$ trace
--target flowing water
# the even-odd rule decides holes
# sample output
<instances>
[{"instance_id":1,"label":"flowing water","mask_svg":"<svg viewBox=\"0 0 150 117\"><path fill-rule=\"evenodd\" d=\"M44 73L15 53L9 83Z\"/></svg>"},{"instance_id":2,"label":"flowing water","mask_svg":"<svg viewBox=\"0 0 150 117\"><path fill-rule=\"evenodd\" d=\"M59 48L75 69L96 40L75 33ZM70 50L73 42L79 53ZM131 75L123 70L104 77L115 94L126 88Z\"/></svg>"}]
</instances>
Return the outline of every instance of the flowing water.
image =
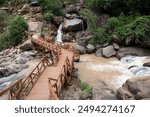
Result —
<instances>
[{"instance_id":1,"label":"flowing water","mask_svg":"<svg viewBox=\"0 0 150 117\"><path fill-rule=\"evenodd\" d=\"M150 77L150 68L148 67L143 67L143 63L148 62L150 62L150 57L145 56L145 57L128 56L123 58L120 60L119 61L116 57L110 58L97 57L93 54L89 54L91 55L81 55L81 62L75 64L75 68L76 66L79 70L79 78L82 80L87 82L93 86L98 85L100 84L98 82L102 81L117 89L117 88L121 87L124 82L128 79L134 77L141 76L145 76L149 75Z\"/></svg>"},{"instance_id":2,"label":"flowing water","mask_svg":"<svg viewBox=\"0 0 150 117\"><path fill-rule=\"evenodd\" d=\"M63 24L62 22L59 26L59 27L57 31L57 36L55 38L55 42L58 43L62 43L62 38L63 34L62 29Z\"/></svg>"}]
</instances>

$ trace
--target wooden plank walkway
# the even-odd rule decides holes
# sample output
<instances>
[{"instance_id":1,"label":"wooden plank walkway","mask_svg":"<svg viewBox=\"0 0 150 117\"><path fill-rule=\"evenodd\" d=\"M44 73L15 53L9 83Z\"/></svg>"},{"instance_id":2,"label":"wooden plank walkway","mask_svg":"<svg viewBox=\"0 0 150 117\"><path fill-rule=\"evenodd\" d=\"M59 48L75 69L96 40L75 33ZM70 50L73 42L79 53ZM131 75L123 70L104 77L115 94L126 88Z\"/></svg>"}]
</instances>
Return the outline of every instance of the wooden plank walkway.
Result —
<instances>
[{"instance_id":1,"label":"wooden plank walkway","mask_svg":"<svg viewBox=\"0 0 150 117\"><path fill-rule=\"evenodd\" d=\"M72 61L73 57L73 52L67 51L69 50L61 49L61 54L59 59L55 67L48 66L44 71L33 88L32 89L30 93L26 96L23 98L26 100L46 100L50 99L50 93L48 83L48 79L49 77L54 79L58 80L59 76L60 75L63 68L64 62L65 64L66 57L68 57L69 61ZM53 86L54 83L55 82L51 82Z\"/></svg>"}]
</instances>

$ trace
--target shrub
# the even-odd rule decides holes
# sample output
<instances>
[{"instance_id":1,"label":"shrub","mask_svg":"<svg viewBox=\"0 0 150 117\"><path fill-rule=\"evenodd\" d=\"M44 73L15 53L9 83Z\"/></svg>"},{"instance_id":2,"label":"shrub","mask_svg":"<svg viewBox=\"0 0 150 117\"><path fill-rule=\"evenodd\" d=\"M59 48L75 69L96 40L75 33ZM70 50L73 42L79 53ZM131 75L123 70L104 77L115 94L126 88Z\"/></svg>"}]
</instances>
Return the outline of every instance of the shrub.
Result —
<instances>
[{"instance_id":1,"label":"shrub","mask_svg":"<svg viewBox=\"0 0 150 117\"><path fill-rule=\"evenodd\" d=\"M81 82L80 85L81 89L84 93L88 93L86 94L92 93L92 87L88 84L85 82Z\"/></svg>"},{"instance_id":2,"label":"shrub","mask_svg":"<svg viewBox=\"0 0 150 117\"><path fill-rule=\"evenodd\" d=\"M52 13L50 12L45 12L43 15L44 20L48 21L52 21L53 17L54 17Z\"/></svg>"},{"instance_id":3,"label":"shrub","mask_svg":"<svg viewBox=\"0 0 150 117\"><path fill-rule=\"evenodd\" d=\"M61 0L39 0L39 2L43 8L45 12L49 11L55 15L63 15L63 6L62 2L59 1Z\"/></svg>"},{"instance_id":4,"label":"shrub","mask_svg":"<svg viewBox=\"0 0 150 117\"><path fill-rule=\"evenodd\" d=\"M136 44L143 42L145 40L150 39L149 37L150 31L150 22L149 18L150 18L149 16L140 16L136 18L131 22L127 24L122 27L118 28L118 31L117 29L116 33L120 38L120 39L124 40L128 38L129 37L133 39L134 39Z\"/></svg>"},{"instance_id":5,"label":"shrub","mask_svg":"<svg viewBox=\"0 0 150 117\"><path fill-rule=\"evenodd\" d=\"M150 4L149 0L86 0L86 2L89 7L95 11L100 12L98 11L102 11L108 13L112 15L112 14L115 15L120 15L121 12L122 14L122 12L126 14L128 14L132 12L139 12L143 14L149 14L150 12Z\"/></svg>"},{"instance_id":6,"label":"shrub","mask_svg":"<svg viewBox=\"0 0 150 117\"><path fill-rule=\"evenodd\" d=\"M7 13L1 10L0 11L0 33L2 33L6 30L3 29L6 27L6 22L8 15L7 17Z\"/></svg>"},{"instance_id":7,"label":"shrub","mask_svg":"<svg viewBox=\"0 0 150 117\"><path fill-rule=\"evenodd\" d=\"M16 17L8 22L8 29L11 39L10 41L12 42L12 45L15 45L21 42L23 35L24 32L27 28L27 24L25 20L20 16L16 16Z\"/></svg>"},{"instance_id":8,"label":"shrub","mask_svg":"<svg viewBox=\"0 0 150 117\"><path fill-rule=\"evenodd\" d=\"M109 43L112 41L111 36L107 33L105 28L99 27L94 31L92 32L93 36L93 39L89 41L91 42L90 43L94 45L99 44L103 44L108 42Z\"/></svg>"},{"instance_id":9,"label":"shrub","mask_svg":"<svg viewBox=\"0 0 150 117\"><path fill-rule=\"evenodd\" d=\"M8 29L8 31L0 36L0 50L5 49L9 47L14 46L20 43L23 37L24 32L27 28L27 24L24 19L20 16L16 16L15 18L9 20L7 25Z\"/></svg>"},{"instance_id":10,"label":"shrub","mask_svg":"<svg viewBox=\"0 0 150 117\"><path fill-rule=\"evenodd\" d=\"M0 0L0 6L6 4L8 1L9 0Z\"/></svg>"}]
</instances>

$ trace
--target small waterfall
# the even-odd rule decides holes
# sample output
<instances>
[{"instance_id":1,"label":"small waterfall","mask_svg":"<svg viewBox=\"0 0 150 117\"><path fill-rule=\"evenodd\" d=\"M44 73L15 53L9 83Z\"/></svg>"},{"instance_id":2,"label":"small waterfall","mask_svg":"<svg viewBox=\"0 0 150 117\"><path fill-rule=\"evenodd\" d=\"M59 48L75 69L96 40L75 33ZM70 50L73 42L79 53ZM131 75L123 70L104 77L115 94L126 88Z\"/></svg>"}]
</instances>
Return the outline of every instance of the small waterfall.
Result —
<instances>
[{"instance_id":1,"label":"small waterfall","mask_svg":"<svg viewBox=\"0 0 150 117\"><path fill-rule=\"evenodd\" d=\"M58 43L63 43L62 40L63 33L62 30L63 23L62 22L59 26L58 30L57 31L57 36L55 38L55 42Z\"/></svg>"}]
</instances>

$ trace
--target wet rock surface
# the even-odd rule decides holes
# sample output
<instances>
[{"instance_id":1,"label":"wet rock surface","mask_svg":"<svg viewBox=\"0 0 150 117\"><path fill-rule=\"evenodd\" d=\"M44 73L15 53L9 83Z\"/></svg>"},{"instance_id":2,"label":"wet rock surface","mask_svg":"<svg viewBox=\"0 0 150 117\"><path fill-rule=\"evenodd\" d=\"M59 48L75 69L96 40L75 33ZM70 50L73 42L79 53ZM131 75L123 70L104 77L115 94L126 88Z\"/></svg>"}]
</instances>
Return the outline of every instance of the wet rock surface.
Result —
<instances>
[{"instance_id":1,"label":"wet rock surface","mask_svg":"<svg viewBox=\"0 0 150 117\"><path fill-rule=\"evenodd\" d=\"M63 26L63 30L68 31L82 31L83 29L83 21L80 19L67 19L65 20L64 21Z\"/></svg>"},{"instance_id":2,"label":"wet rock surface","mask_svg":"<svg viewBox=\"0 0 150 117\"><path fill-rule=\"evenodd\" d=\"M105 57L109 57L117 55L116 54L116 52L113 46L108 46L104 48L103 49L103 56Z\"/></svg>"},{"instance_id":3,"label":"wet rock surface","mask_svg":"<svg viewBox=\"0 0 150 117\"><path fill-rule=\"evenodd\" d=\"M136 78L132 78L126 81L121 88L118 89L118 91L117 95L118 99L146 99L150 98L150 92L149 88L150 82L150 78L149 76L147 77L142 77Z\"/></svg>"},{"instance_id":4,"label":"wet rock surface","mask_svg":"<svg viewBox=\"0 0 150 117\"><path fill-rule=\"evenodd\" d=\"M95 49L94 45L90 44L89 43L86 47L86 52L89 53L93 53Z\"/></svg>"},{"instance_id":5,"label":"wet rock surface","mask_svg":"<svg viewBox=\"0 0 150 117\"><path fill-rule=\"evenodd\" d=\"M86 52L86 48L85 47L78 44L76 44L76 48L79 53L81 54L85 54Z\"/></svg>"}]
</instances>

